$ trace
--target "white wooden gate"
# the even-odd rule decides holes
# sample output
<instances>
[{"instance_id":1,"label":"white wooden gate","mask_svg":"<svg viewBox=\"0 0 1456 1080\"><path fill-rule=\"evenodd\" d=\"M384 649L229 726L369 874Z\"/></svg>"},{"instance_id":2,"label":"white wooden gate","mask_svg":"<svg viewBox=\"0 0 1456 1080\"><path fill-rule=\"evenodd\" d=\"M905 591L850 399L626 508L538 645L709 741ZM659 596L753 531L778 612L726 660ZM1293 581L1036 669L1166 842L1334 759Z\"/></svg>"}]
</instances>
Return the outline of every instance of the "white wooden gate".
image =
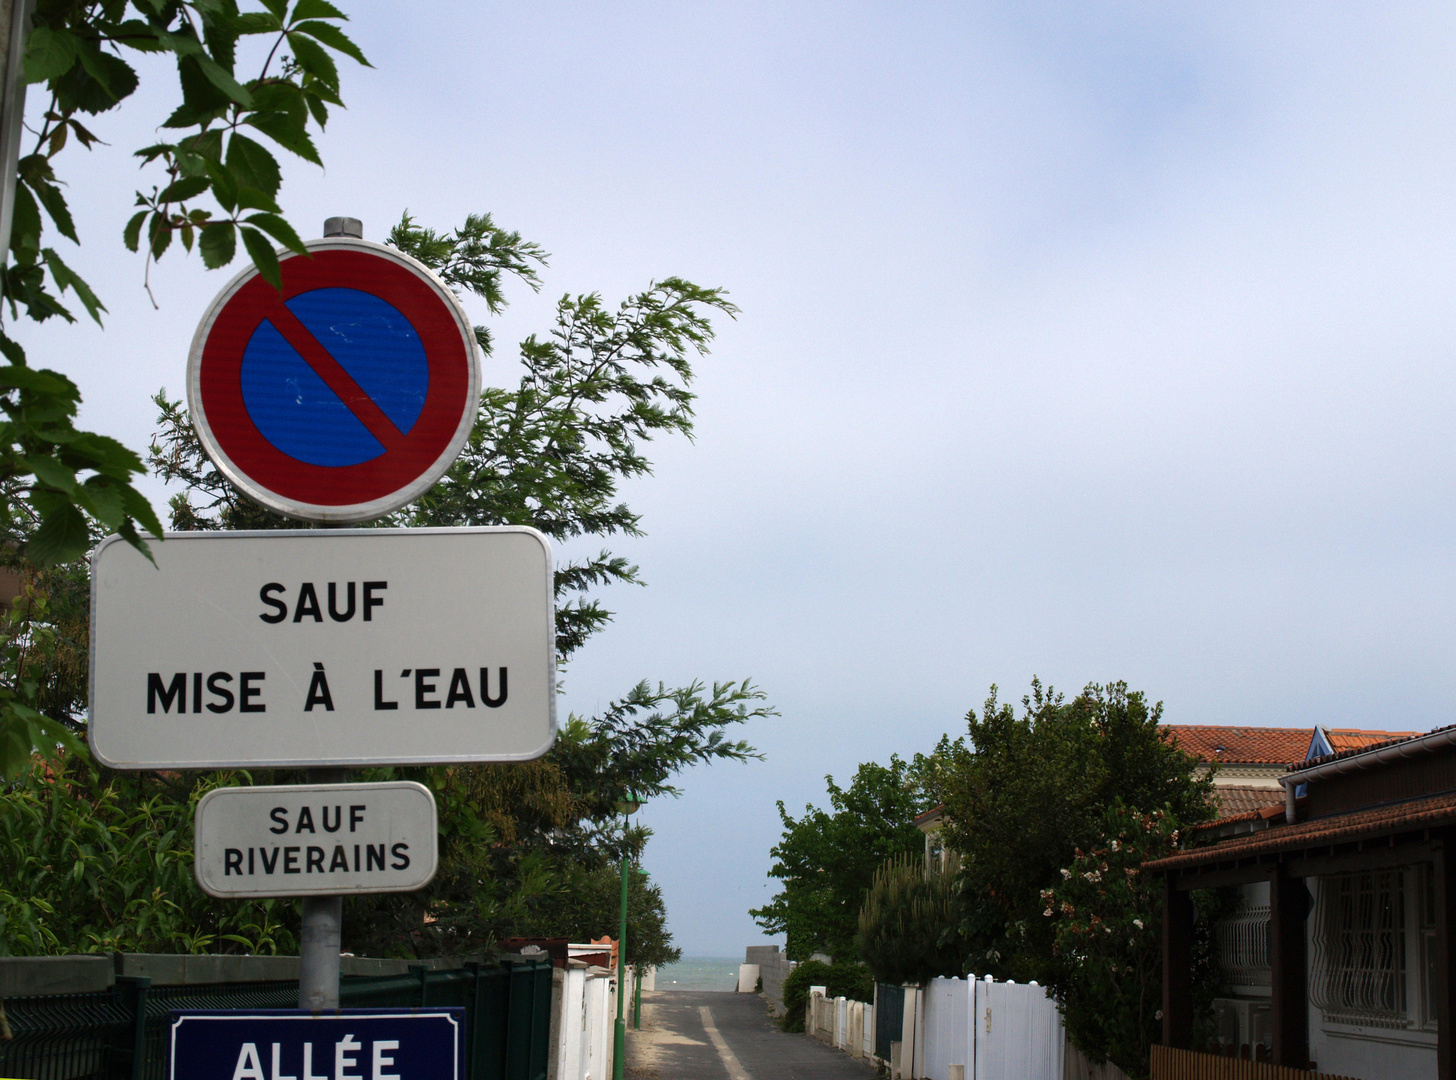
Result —
<instances>
[{"instance_id":1,"label":"white wooden gate","mask_svg":"<svg viewBox=\"0 0 1456 1080\"><path fill-rule=\"evenodd\" d=\"M951 1065L964 1065L964 1080L1062 1080L1065 1036L1057 1005L1038 984L1000 983L986 980L936 979L925 986L923 1072L927 1080L948 1080Z\"/></svg>"}]
</instances>

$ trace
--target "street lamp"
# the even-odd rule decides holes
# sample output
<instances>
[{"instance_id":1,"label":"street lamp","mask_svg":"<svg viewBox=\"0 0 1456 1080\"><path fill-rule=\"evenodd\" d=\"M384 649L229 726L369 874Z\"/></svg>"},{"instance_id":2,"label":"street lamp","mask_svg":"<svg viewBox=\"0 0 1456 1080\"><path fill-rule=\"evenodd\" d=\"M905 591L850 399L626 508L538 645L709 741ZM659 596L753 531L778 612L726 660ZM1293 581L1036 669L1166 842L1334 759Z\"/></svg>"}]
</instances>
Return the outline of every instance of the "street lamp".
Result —
<instances>
[{"instance_id":1,"label":"street lamp","mask_svg":"<svg viewBox=\"0 0 1456 1080\"><path fill-rule=\"evenodd\" d=\"M624 843L621 865L621 906L618 945L618 979L613 1068L613 1080L624 1080L626 1037L625 1010L626 985L625 976L625 953L629 890L630 853L626 843L626 818L640 808L642 800L636 793L628 792L616 803L616 807L624 816Z\"/></svg>"}]
</instances>

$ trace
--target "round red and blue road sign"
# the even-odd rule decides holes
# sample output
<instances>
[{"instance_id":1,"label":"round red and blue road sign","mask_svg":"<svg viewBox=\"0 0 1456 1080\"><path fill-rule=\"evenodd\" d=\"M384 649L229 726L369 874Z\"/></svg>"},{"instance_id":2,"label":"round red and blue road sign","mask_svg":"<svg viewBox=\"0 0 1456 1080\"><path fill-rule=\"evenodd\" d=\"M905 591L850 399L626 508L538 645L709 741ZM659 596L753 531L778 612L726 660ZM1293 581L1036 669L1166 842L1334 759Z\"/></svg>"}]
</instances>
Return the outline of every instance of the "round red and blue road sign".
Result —
<instances>
[{"instance_id":1,"label":"round red and blue road sign","mask_svg":"<svg viewBox=\"0 0 1456 1080\"><path fill-rule=\"evenodd\" d=\"M188 365L188 399L193 421L205 450L228 479L258 502L285 515L309 521L344 523L377 518L417 498L444 474L464 446L475 417L482 382L472 327L456 296L428 268L397 250L351 237L309 242L310 257L292 255L281 260L281 294L251 268L236 277L211 304L194 337Z\"/></svg>"}]
</instances>

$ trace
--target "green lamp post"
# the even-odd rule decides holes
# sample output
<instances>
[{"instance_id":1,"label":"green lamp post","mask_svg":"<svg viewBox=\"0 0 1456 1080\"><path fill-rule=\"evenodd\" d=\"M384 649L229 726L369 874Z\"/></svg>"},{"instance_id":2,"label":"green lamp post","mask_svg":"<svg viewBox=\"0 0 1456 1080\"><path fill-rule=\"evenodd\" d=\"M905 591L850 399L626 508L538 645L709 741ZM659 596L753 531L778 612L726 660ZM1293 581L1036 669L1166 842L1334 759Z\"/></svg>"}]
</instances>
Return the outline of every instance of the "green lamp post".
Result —
<instances>
[{"instance_id":1,"label":"green lamp post","mask_svg":"<svg viewBox=\"0 0 1456 1080\"><path fill-rule=\"evenodd\" d=\"M630 864L630 851L624 846L621 865L621 907L618 946L618 979L613 1066L613 1080L624 1080L626 1041L625 1002L627 992L625 976L626 943ZM635 794L630 792L616 803L616 808L624 814L624 820L641 806L642 800Z\"/></svg>"}]
</instances>

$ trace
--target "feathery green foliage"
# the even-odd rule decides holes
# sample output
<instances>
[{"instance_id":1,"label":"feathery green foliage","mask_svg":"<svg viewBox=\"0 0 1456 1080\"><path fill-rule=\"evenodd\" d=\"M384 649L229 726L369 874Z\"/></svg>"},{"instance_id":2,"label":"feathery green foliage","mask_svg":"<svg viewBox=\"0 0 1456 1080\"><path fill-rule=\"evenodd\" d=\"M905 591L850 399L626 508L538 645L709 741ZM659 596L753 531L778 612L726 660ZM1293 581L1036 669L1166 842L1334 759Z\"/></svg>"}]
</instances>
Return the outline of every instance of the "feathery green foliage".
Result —
<instances>
[{"instance_id":1,"label":"feathery green foliage","mask_svg":"<svg viewBox=\"0 0 1456 1080\"><path fill-rule=\"evenodd\" d=\"M927 862L922 855L902 854L887 860L875 874L858 917L858 953L880 983L922 983L930 978L962 975L965 949L959 933L959 914L955 892L955 877L960 868L958 857L950 853L943 868L939 861Z\"/></svg>"}]
</instances>

